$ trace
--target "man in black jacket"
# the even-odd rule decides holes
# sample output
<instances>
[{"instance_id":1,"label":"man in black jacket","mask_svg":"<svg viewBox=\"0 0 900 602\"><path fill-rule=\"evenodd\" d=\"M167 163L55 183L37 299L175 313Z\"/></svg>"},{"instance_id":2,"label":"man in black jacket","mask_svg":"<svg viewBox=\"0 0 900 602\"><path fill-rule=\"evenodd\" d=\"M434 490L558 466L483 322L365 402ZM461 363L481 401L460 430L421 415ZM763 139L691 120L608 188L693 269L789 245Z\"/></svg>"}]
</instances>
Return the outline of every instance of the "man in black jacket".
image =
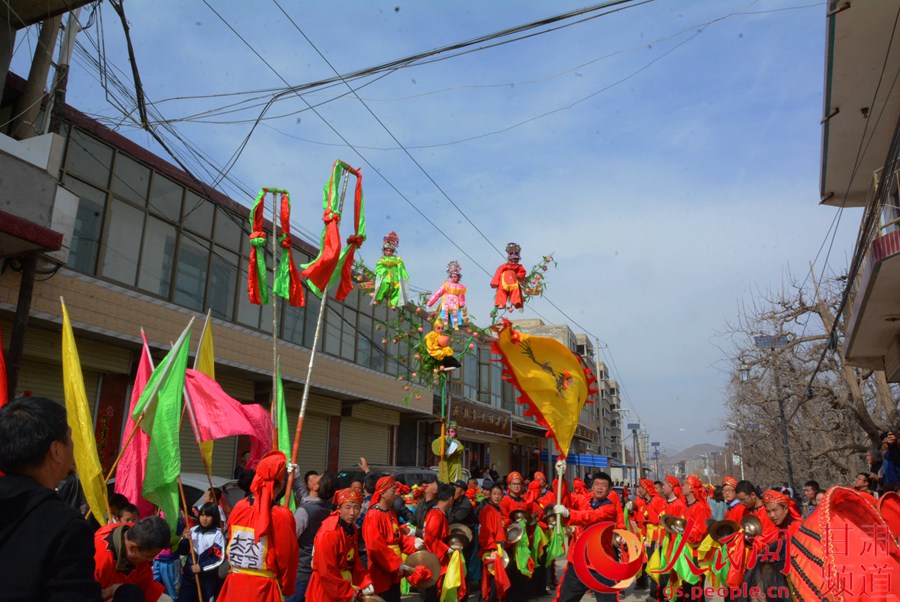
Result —
<instances>
[{"instance_id":1,"label":"man in black jacket","mask_svg":"<svg viewBox=\"0 0 900 602\"><path fill-rule=\"evenodd\" d=\"M448 524L462 523L474 531L476 519L473 505L466 495L467 485L465 481L459 480L453 483L454 489L453 498L453 502L448 515Z\"/></svg>"},{"instance_id":2,"label":"man in black jacket","mask_svg":"<svg viewBox=\"0 0 900 602\"><path fill-rule=\"evenodd\" d=\"M299 506L295 513L296 530L299 547L299 559L297 571L297 585L294 595L287 599L288 602L304 602L306 598L306 591L312 576L312 559L314 539L322 523L332 512L332 503L337 485L336 476L331 471L327 471L321 475L317 475L307 481L309 490L307 501Z\"/></svg>"},{"instance_id":3,"label":"man in black jacket","mask_svg":"<svg viewBox=\"0 0 900 602\"><path fill-rule=\"evenodd\" d=\"M54 488L74 469L74 448L64 406L48 399L28 397L10 403L0 410L0 469L5 475L0 478L0 563L0 581L3 585L2 597L5 601L98 602L102 601L99 583L94 580L94 545L90 524L76 511L61 500Z\"/></svg>"}]
</instances>

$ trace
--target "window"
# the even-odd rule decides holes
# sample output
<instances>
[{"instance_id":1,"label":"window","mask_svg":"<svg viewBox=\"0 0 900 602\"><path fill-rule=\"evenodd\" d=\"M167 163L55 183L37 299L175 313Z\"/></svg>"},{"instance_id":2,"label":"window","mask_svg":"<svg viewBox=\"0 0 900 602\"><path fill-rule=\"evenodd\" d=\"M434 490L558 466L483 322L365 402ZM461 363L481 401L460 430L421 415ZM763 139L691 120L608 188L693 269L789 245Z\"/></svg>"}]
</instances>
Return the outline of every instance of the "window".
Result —
<instances>
[{"instance_id":1,"label":"window","mask_svg":"<svg viewBox=\"0 0 900 602\"><path fill-rule=\"evenodd\" d=\"M213 220L214 214L214 205L209 201L203 198L191 191L187 191L184 204L182 218L182 226L206 238L210 238L212 233Z\"/></svg>"},{"instance_id":2,"label":"window","mask_svg":"<svg viewBox=\"0 0 900 602\"><path fill-rule=\"evenodd\" d=\"M212 311L212 315L227 320L231 320L233 316L237 281L239 259L237 254L227 251L220 247L215 246L211 261L211 270L209 286L209 306Z\"/></svg>"},{"instance_id":3,"label":"window","mask_svg":"<svg viewBox=\"0 0 900 602\"><path fill-rule=\"evenodd\" d=\"M170 221L176 221L181 214L182 199L184 191L183 187L158 173L154 173L151 186L149 206L151 211L165 218Z\"/></svg>"},{"instance_id":4,"label":"window","mask_svg":"<svg viewBox=\"0 0 900 602\"><path fill-rule=\"evenodd\" d=\"M356 355L358 364L367 367L371 365L372 357L372 345L371 341L372 333L372 319L364 315L359 315L358 328L356 340L357 348Z\"/></svg>"},{"instance_id":5,"label":"window","mask_svg":"<svg viewBox=\"0 0 900 602\"><path fill-rule=\"evenodd\" d=\"M307 303L304 318L304 330L303 345L308 348L312 349L315 332L321 302L320 299L310 292L306 290L306 299ZM322 344L320 340L318 349L322 349Z\"/></svg>"},{"instance_id":6,"label":"window","mask_svg":"<svg viewBox=\"0 0 900 602\"><path fill-rule=\"evenodd\" d=\"M112 200L109 209L109 221L102 262L100 270L103 276L133 286L135 282L143 228L144 212L125 203L117 200Z\"/></svg>"},{"instance_id":7,"label":"window","mask_svg":"<svg viewBox=\"0 0 900 602\"><path fill-rule=\"evenodd\" d=\"M228 213L223 208L219 207L216 211L215 236L215 242L227 248L236 252L240 250L243 234L241 227L242 218Z\"/></svg>"},{"instance_id":8,"label":"window","mask_svg":"<svg viewBox=\"0 0 900 602\"><path fill-rule=\"evenodd\" d=\"M341 309L333 305L329 306L326 303L326 313L324 323L325 345L324 349L326 353L337 356L340 355L341 332L342 328Z\"/></svg>"},{"instance_id":9,"label":"window","mask_svg":"<svg viewBox=\"0 0 900 602\"><path fill-rule=\"evenodd\" d=\"M168 298L171 289L172 271L174 263L176 239L176 231L173 226L152 216L147 216L141 255L141 263L138 275L138 288Z\"/></svg>"},{"instance_id":10,"label":"window","mask_svg":"<svg viewBox=\"0 0 900 602\"><path fill-rule=\"evenodd\" d=\"M117 196L142 206L146 204L148 188L150 177L150 169L119 152L116 158L111 186L111 191Z\"/></svg>"},{"instance_id":11,"label":"window","mask_svg":"<svg viewBox=\"0 0 900 602\"><path fill-rule=\"evenodd\" d=\"M180 245L176 270L175 283L175 290L172 299L174 303L199 311L203 311L205 304L205 291L209 259L209 246L205 241L197 241L188 236L183 235L180 240Z\"/></svg>"},{"instance_id":12,"label":"window","mask_svg":"<svg viewBox=\"0 0 900 602\"><path fill-rule=\"evenodd\" d=\"M345 305L342 309L344 319L342 324L341 347L341 357L350 361L354 361L355 353L357 333L355 326L357 311L351 306L349 307ZM351 297L347 297L346 301L351 301Z\"/></svg>"},{"instance_id":13,"label":"window","mask_svg":"<svg viewBox=\"0 0 900 602\"><path fill-rule=\"evenodd\" d=\"M470 354L466 358L462 360L464 380L463 385L463 394L467 399L476 400L478 392L478 372L477 349L474 354Z\"/></svg>"},{"instance_id":14,"label":"window","mask_svg":"<svg viewBox=\"0 0 900 602\"><path fill-rule=\"evenodd\" d=\"M106 194L102 191L67 176L64 181L64 186L72 192L78 195L80 199L74 226L69 257L67 263L68 267L80 272L93 275L96 269L102 225L106 202Z\"/></svg>"},{"instance_id":15,"label":"window","mask_svg":"<svg viewBox=\"0 0 900 602\"><path fill-rule=\"evenodd\" d=\"M110 167L112 163L113 149L75 128L71 135L68 148L66 170L67 174L73 174L90 183L106 189L109 181Z\"/></svg>"},{"instance_id":16,"label":"window","mask_svg":"<svg viewBox=\"0 0 900 602\"><path fill-rule=\"evenodd\" d=\"M288 302L283 304L282 336L284 339L299 345L303 345L303 332L304 316L306 311L306 307L300 308L291 306Z\"/></svg>"}]
</instances>

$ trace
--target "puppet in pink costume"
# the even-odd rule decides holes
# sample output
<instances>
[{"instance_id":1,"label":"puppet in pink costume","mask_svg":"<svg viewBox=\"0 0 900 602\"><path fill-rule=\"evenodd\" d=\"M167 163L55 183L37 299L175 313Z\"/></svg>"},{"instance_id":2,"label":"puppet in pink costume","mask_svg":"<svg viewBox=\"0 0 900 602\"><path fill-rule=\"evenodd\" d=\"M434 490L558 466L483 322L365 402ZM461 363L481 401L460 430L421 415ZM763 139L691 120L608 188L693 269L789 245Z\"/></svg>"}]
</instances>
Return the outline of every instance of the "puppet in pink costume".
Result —
<instances>
[{"instance_id":1,"label":"puppet in pink costume","mask_svg":"<svg viewBox=\"0 0 900 602\"><path fill-rule=\"evenodd\" d=\"M448 279L444 281L441 287L432 295L427 304L430 308L441 298L440 317L447 325L457 329L462 325L465 319L466 299L465 301L466 287L460 283L461 275L461 268L457 260L451 260L447 268Z\"/></svg>"}]
</instances>

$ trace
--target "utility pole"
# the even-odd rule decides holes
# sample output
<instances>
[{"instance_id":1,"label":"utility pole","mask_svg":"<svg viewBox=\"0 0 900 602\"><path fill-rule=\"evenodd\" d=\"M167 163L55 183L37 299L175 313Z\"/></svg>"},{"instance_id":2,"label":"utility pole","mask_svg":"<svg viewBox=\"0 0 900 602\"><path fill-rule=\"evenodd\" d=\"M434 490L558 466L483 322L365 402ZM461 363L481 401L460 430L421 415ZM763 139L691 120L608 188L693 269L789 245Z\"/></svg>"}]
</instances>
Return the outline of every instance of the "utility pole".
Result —
<instances>
[{"instance_id":1,"label":"utility pole","mask_svg":"<svg viewBox=\"0 0 900 602\"><path fill-rule=\"evenodd\" d=\"M784 335L779 336L758 336L754 337L754 343L757 348L768 348L771 354L769 360L769 366L772 369L779 411L780 423L782 439L786 461L786 465L788 481L791 488L795 488L791 455L789 446L784 396L781 384L779 371L777 366L773 365L772 358L776 348L784 346L788 343L788 338Z\"/></svg>"},{"instance_id":2,"label":"utility pole","mask_svg":"<svg viewBox=\"0 0 900 602\"><path fill-rule=\"evenodd\" d=\"M78 18L82 7L78 7L70 13L66 24L64 37L57 62L53 85L45 114L43 129L44 135L50 131L59 134L62 128L63 117L65 109L65 100L70 62L74 47L75 38L80 29Z\"/></svg>"},{"instance_id":3,"label":"utility pole","mask_svg":"<svg viewBox=\"0 0 900 602\"><path fill-rule=\"evenodd\" d=\"M57 15L46 20L42 23L25 90L16 105L13 113L15 121L12 130L12 138L23 139L34 137L37 133L36 120L39 114L56 43L57 36L61 22L61 16Z\"/></svg>"},{"instance_id":4,"label":"utility pole","mask_svg":"<svg viewBox=\"0 0 900 602\"><path fill-rule=\"evenodd\" d=\"M656 481L660 480L659 471L659 450L660 442L651 442L650 444L654 449L653 457L655 461L655 467Z\"/></svg>"}]
</instances>

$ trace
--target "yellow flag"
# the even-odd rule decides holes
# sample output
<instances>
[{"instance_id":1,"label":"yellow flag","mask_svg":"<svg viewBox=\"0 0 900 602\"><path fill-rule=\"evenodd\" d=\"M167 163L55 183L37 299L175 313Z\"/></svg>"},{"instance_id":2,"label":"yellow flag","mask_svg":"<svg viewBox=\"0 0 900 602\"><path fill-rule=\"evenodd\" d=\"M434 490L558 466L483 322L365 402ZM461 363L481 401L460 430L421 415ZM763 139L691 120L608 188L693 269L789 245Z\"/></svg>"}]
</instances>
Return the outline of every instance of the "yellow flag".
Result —
<instances>
[{"instance_id":1,"label":"yellow flag","mask_svg":"<svg viewBox=\"0 0 900 602\"><path fill-rule=\"evenodd\" d=\"M213 347L213 338L210 319L210 313L208 312L207 316L198 346L198 351L195 358L194 369L210 377L211 379L215 379L215 365ZM206 467L211 472L212 466L212 458L214 445L214 441L203 441L199 443Z\"/></svg>"},{"instance_id":2,"label":"yellow flag","mask_svg":"<svg viewBox=\"0 0 900 602\"><path fill-rule=\"evenodd\" d=\"M533 336L515 331L510 322L505 321L492 350L501 357L505 370L505 375L521 394L517 402L527 404L526 415L534 415L538 423L549 430L563 455L567 455L578 424L579 415L591 392L591 385L595 380L585 369L577 356L556 339Z\"/></svg>"},{"instance_id":3,"label":"yellow flag","mask_svg":"<svg viewBox=\"0 0 900 602\"><path fill-rule=\"evenodd\" d=\"M456 602L458 597L457 592L465 577L460 550L454 550L451 555L443 581L442 586L441 602Z\"/></svg>"},{"instance_id":4,"label":"yellow flag","mask_svg":"<svg viewBox=\"0 0 900 602\"><path fill-rule=\"evenodd\" d=\"M86 394L80 362L68 313L65 305L61 297L63 319L62 342L62 359L63 377L68 424L72 432L75 462L79 477L86 499L95 518L101 525L105 525L108 512L108 504L105 481L97 450L92 418Z\"/></svg>"}]
</instances>

